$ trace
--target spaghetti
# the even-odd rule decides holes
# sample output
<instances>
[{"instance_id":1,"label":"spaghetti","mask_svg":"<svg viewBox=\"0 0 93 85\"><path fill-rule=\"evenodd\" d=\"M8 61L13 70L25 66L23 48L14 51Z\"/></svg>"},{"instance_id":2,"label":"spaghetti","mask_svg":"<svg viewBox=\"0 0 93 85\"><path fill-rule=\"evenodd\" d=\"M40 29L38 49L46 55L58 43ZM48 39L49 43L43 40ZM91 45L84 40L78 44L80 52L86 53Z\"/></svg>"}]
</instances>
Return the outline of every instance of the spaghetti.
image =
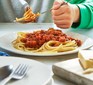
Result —
<instances>
[{"instance_id":1,"label":"spaghetti","mask_svg":"<svg viewBox=\"0 0 93 85\"><path fill-rule=\"evenodd\" d=\"M36 22L37 17L41 14L37 13L36 14L32 12L32 9L30 8L27 9L29 10L26 10L22 18L16 18L16 22L22 22L26 23L31 22Z\"/></svg>"},{"instance_id":2,"label":"spaghetti","mask_svg":"<svg viewBox=\"0 0 93 85\"><path fill-rule=\"evenodd\" d=\"M45 31L46 30L40 30L29 33L22 32L18 32L17 40L16 38L12 43L14 47L14 48L25 51L40 52L63 52L73 50L80 46L81 46L82 43L81 40L75 39L69 36L68 36L60 30L52 28L49 28L49 29Z\"/></svg>"}]
</instances>

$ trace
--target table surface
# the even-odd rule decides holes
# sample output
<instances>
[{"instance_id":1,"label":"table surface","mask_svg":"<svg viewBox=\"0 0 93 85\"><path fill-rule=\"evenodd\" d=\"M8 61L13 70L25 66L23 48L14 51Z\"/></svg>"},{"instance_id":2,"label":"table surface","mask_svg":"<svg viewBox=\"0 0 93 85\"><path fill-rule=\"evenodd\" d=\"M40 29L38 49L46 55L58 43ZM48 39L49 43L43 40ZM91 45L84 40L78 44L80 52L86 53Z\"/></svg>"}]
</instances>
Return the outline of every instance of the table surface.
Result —
<instances>
[{"instance_id":1,"label":"table surface","mask_svg":"<svg viewBox=\"0 0 93 85\"><path fill-rule=\"evenodd\" d=\"M52 23L30 23L26 24L14 23L0 23L0 36L1 36L9 32L23 31L27 30L38 29L39 28L40 29L41 28L46 29L50 27L52 27L56 28L56 26ZM77 57L77 53L67 55L55 56L42 57L34 56L35 57L31 56L26 56L13 53L0 48L0 52L1 51L7 52L10 56L22 57L30 59L33 59L41 62L45 64L52 70L52 65L55 63L63 61L70 59L75 58ZM75 29L69 28L71 29L66 29L64 30L78 33L82 34L91 38L93 38L93 29ZM58 77L54 75L53 76L54 84L52 85L77 85L73 83Z\"/></svg>"}]
</instances>

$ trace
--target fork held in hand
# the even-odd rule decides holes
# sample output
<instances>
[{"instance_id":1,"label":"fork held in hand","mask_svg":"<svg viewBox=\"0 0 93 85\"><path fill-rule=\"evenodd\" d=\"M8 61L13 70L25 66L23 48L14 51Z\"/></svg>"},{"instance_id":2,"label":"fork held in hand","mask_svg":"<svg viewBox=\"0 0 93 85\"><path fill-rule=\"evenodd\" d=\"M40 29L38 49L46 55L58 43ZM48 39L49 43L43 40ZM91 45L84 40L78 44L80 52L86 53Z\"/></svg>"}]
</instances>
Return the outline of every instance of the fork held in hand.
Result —
<instances>
[{"instance_id":1,"label":"fork held in hand","mask_svg":"<svg viewBox=\"0 0 93 85\"><path fill-rule=\"evenodd\" d=\"M17 68L13 71L9 77L8 77L3 81L2 81L0 85L5 85L9 80L14 79L21 79L25 76L28 69L28 65L24 64L19 64Z\"/></svg>"},{"instance_id":2,"label":"fork held in hand","mask_svg":"<svg viewBox=\"0 0 93 85\"><path fill-rule=\"evenodd\" d=\"M50 9L49 9L46 11L39 13L42 14L43 14L52 10L54 9L52 8ZM60 6L64 5L64 3L61 3Z\"/></svg>"},{"instance_id":3,"label":"fork held in hand","mask_svg":"<svg viewBox=\"0 0 93 85\"><path fill-rule=\"evenodd\" d=\"M65 1L62 3L61 3L59 8L63 5L68 3L72 0L68 0L67 2ZM52 10L54 9L52 8L50 9L49 9L45 11L40 13L41 14L43 14Z\"/></svg>"}]
</instances>

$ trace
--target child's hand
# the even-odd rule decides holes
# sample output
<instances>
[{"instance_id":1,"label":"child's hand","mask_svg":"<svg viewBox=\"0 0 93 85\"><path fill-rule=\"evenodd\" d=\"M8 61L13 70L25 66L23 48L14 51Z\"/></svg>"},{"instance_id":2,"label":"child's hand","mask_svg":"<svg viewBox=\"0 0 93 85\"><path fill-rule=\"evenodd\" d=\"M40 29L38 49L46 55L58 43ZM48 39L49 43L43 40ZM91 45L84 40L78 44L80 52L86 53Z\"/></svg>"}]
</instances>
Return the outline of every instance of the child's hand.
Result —
<instances>
[{"instance_id":1,"label":"child's hand","mask_svg":"<svg viewBox=\"0 0 93 85\"><path fill-rule=\"evenodd\" d=\"M60 3L55 1L53 5L52 16L54 23L60 28L70 28L71 27L73 23L75 23L79 21L79 9L76 5L72 5L68 3L66 3L60 7ZM64 2L65 1L61 2L64 3Z\"/></svg>"}]
</instances>

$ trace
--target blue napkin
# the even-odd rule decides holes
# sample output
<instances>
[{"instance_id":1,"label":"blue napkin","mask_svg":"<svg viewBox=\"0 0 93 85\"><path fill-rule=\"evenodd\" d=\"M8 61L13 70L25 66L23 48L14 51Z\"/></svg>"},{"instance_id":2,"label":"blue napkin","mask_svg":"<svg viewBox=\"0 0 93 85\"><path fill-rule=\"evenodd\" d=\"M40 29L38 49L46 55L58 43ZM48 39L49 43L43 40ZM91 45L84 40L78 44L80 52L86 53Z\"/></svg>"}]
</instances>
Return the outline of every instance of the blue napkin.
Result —
<instances>
[{"instance_id":1,"label":"blue napkin","mask_svg":"<svg viewBox=\"0 0 93 85\"><path fill-rule=\"evenodd\" d=\"M0 51L0 56L9 56L7 53Z\"/></svg>"}]
</instances>

